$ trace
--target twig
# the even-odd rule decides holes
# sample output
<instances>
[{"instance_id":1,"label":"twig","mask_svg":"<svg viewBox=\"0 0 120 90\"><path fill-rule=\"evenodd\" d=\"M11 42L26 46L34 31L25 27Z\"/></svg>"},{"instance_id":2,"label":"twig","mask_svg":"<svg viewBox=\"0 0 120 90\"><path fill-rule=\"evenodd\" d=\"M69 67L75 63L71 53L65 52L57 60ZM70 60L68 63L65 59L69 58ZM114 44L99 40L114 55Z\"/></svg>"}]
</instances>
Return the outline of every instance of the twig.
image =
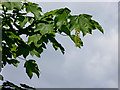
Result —
<instances>
[{"instance_id":1,"label":"twig","mask_svg":"<svg viewBox=\"0 0 120 90\"><path fill-rule=\"evenodd\" d=\"M26 61L28 61L26 59L19 57L18 58L23 60Z\"/></svg>"},{"instance_id":2,"label":"twig","mask_svg":"<svg viewBox=\"0 0 120 90\"><path fill-rule=\"evenodd\" d=\"M63 34L58 31L57 31L60 35L67 36L69 36L64 34Z\"/></svg>"},{"instance_id":3,"label":"twig","mask_svg":"<svg viewBox=\"0 0 120 90\"><path fill-rule=\"evenodd\" d=\"M60 35L67 36L69 35L62 34Z\"/></svg>"}]
</instances>

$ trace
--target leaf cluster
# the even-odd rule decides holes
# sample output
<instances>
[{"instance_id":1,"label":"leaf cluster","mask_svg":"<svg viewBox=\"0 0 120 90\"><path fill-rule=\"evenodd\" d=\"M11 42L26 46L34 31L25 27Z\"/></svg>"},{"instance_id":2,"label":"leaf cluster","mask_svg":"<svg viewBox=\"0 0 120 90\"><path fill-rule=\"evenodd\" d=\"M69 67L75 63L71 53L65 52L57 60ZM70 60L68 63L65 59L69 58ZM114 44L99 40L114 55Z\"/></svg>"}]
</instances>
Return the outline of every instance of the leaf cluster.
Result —
<instances>
[{"instance_id":1,"label":"leaf cluster","mask_svg":"<svg viewBox=\"0 0 120 90\"><path fill-rule=\"evenodd\" d=\"M64 54L65 50L61 44L56 40L56 33L70 37L73 42L75 43L76 47L82 48L80 47L84 45L80 36L80 32L85 36L87 34L92 34L92 31L97 29L103 33L103 30L99 23L94 20L92 20L92 16L87 14L73 15L70 14L71 10L67 8L63 8L54 10L49 12L44 13L43 14L42 9L38 4L29 2L26 3L22 2L4 2L3 1L1 11L2 9L2 17L1 15L2 21L2 57L3 57L2 61L3 67L7 64L12 64L17 67L17 65L21 62L17 59L23 55L25 62L24 66L29 77L32 78L34 72L39 78L40 69L39 71L38 65L37 65L35 60L31 59L27 60L27 57L28 55L40 57L41 53L46 49L46 44L47 46L48 42L52 43L54 49L56 50L60 49L63 54ZM24 39L21 38L21 35L26 35L26 39L27 37L28 39L25 43ZM75 31L76 29L78 33L72 33L70 32Z\"/></svg>"}]
</instances>

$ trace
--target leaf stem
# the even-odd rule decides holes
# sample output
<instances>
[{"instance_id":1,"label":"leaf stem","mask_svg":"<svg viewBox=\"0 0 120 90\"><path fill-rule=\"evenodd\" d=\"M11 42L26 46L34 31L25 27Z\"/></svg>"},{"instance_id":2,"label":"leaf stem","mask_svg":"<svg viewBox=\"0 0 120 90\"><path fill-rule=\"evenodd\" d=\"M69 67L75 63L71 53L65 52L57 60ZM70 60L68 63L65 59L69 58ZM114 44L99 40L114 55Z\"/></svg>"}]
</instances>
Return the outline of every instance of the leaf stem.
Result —
<instances>
[{"instance_id":1,"label":"leaf stem","mask_svg":"<svg viewBox=\"0 0 120 90\"><path fill-rule=\"evenodd\" d=\"M60 33L59 31L58 33L63 36L68 36L68 35Z\"/></svg>"},{"instance_id":2,"label":"leaf stem","mask_svg":"<svg viewBox=\"0 0 120 90\"><path fill-rule=\"evenodd\" d=\"M18 57L18 58L23 60L26 61L27 61L27 60L21 57Z\"/></svg>"}]
</instances>

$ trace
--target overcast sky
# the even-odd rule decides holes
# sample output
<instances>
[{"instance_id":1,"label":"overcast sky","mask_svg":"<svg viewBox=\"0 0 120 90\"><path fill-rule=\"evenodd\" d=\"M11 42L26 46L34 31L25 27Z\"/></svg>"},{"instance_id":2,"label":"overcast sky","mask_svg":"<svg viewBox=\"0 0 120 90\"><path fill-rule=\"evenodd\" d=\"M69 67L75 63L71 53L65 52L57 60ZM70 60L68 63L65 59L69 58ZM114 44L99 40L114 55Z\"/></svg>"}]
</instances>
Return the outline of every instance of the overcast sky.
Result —
<instances>
[{"instance_id":1,"label":"overcast sky","mask_svg":"<svg viewBox=\"0 0 120 90\"><path fill-rule=\"evenodd\" d=\"M62 43L65 49L66 50L64 55L59 51L61 50L55 51L52 47L50 43L49 43L46 50L42 53L42 57L40 58L34 57L36 60L38 64L41 71L41 75L39 80L35 74L31 80L30 80L25 72L25 70L23 67L24 61L21 62L17 68L8 65L3 69L2 73L6 80L12 81L13 82L17 84L21 83L25 83L29 85L34 86L38 88L117 88L118 86L118 3L116 2L64 2L45 2L40 2L39 4L42 8L44 13L45 12L56 9L66 7L70 9L71 10L71 14L81 14L83 13L92 15L94 20L98 21L103 28L105 33L106 34L103 34L97 30L93 32L93 35L87 35L83 38L82 39L84 43L84 46L80 49L75 47L74 43L70 40L70 38L57 35L57 40Z\"/></svg>"}]
</instances>

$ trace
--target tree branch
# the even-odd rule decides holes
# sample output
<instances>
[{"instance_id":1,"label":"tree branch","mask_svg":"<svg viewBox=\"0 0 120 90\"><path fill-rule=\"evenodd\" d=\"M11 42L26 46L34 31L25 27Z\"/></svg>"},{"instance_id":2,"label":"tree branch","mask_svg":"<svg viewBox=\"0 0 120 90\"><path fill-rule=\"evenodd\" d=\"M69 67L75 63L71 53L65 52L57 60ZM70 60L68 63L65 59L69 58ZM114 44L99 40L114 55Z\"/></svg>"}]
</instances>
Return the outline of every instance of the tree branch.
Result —
<instances>
[{"instance_id":1,"label":"tree branch","mask_svg":"<svg viewBox=\"0 0 120 90\"><path fill-rule=\"evenodd\" d=\"M27 60L21 57L17 57L22 60L27 61Z\"/></svg>"},{"instance_id":2,"label":"tree branch","mask_svg":"<svg viewBox=\"0 0 120 90\"><path fill-rule=\"evenodd\" d=\"M67 36L69 35L63 34L57 31L57 33L58 33L63 36Z\"/></svg>"}]
</instances>

